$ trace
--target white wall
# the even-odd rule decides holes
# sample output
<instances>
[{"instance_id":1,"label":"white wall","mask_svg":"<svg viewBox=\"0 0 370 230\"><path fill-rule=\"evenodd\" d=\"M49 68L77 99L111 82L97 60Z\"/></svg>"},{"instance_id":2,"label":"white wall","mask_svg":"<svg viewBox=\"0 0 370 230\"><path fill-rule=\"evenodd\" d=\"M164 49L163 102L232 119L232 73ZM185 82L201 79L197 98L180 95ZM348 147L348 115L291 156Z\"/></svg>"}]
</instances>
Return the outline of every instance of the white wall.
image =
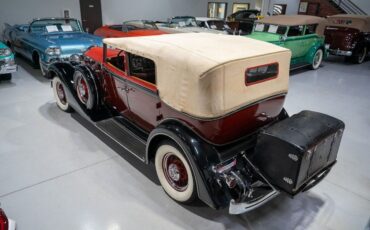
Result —
<instances>
[{"instance_id":1,"label":"white wall","mask_svg":"<svg viewBox=\"0 0 370 230\"><path fill-rule=\"evenodd\" d=\"M79 0L0 0L0 32L3 30L4 23L15 24L26 23L30 21L34 18L41 17L62 17L64 9L70 9L70 16L76 18L80 19L80 11Z\"/></svg>"},{"instance_id":2,"label":"white wall","mask_svg":"<svg viewBox=\"0 0 370 230\"><path fill-rule=\"evenodd\" d=\"M126 20L142 19L155 20L165 20L169 17L173 16L186 15L205 15L207 10L206 5L204 1L196 0L101 0L102 5L103 19L103 24L120 23Z\"/></svg>"},{"instance_id":3,"label":"white wall","mask_svg":"<svg viewBox=\"0 0 370 230\"><path fill-rule=\"evenodd\" d=\"M365 12L369 15L370 15L370 0L350 0Z\"/></svg>"},{"instance_id":4,"label":"white wall","mask_svg":"<svg viewBox=\"0 0 370 230\"><path fill-rule=\"evenodd\" d=\"M181 15L203 16L207 16L207 6L208 2L228 2L227 15L232 14L232 7L234 2L243 3L249 3L252 10L255 6L255 0L101 0L103 17L103 24L120 23L125 20L139 19L160 20L165 20L169 17ZM80 13L79 0L0 0L0 34L2 30L4 23L14 24L21 23L26 23L37 17L59 17L63 16L63 9L70 9L70 16L75 18L80 19ZM298 9L299 0L263 0L264 10L272 12L273 4L287 4L287 14L296 14ZM365 1L363 0L352 0L355 1Z\"/></svg>"}]
</instances>

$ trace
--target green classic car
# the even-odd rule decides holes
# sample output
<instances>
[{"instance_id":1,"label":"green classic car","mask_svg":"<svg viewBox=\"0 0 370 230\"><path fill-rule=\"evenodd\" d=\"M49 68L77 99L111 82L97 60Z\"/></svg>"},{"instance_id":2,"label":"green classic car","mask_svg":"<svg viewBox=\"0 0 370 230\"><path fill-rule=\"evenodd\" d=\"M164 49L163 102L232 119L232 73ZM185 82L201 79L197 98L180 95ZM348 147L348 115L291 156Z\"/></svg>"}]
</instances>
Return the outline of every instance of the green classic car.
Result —
<instances>
[{"instance_id":1,"label":"green classic car","mask_svg":"<svg viewBox=\"0 0 370 230\"><path fill-rule=\"evenodd\" d=\"M292 52L292 56L290 68L293 69L305 66L309 66L311 69L315 69L319 68L323 59L327 57L328 53L325 45L323 33L325 28L326 19L314 16L298 15L279 15L264 18L260 20L256 21L252 33L246 37L268 42L290 49Z\"/></svg>"},{"instance_id":2,"label":"green classic car","mask_svg":"<svg viewBox=\"0 0 370 230\"><path fill-rule=\"evenodd\" d=\"M9 80L11 79L11 75L12 73L17 71L17 66L14 61L14 55L10 48L5 45L4 43L0 42L0 80Z\"/></svg>"}]
</instances>

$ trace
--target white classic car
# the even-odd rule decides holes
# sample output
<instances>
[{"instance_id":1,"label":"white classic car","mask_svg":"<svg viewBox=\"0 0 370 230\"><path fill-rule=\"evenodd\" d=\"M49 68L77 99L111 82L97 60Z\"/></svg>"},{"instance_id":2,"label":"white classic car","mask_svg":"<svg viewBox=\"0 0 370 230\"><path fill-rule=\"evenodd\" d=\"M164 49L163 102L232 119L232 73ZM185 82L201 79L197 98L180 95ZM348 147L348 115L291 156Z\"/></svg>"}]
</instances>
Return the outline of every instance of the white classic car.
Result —
<instances>
[{"instance_id":1,"label":"white classic car","mask_svg":"<svg viewBox=\"0 0 370 230\"><path fill-rule=\"evenodd\" d=\"M156 24L159 29L167 33L188 33L192 32L199 33L201 32L219 34L227 34L227 32L214 29L205 28L198 26L197 22L195 17L189 16L177 16L170 19L166 22L157 22Z\"/></svg>"}]
</instances>

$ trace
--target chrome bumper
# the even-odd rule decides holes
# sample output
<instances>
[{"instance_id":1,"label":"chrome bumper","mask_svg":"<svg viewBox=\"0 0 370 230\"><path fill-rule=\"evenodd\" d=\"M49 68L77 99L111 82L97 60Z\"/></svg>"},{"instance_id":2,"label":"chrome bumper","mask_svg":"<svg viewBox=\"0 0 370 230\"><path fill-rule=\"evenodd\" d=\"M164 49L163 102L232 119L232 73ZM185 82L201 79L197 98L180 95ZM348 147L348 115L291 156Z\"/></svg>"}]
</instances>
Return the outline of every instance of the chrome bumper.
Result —
<instances>
[{"instance_id":1,"label":"chrome bumper","mask_svg":"<svg viewBox=\"0 0 370 230\"><path fill-rule=\"evenodd\" d=\"M1 65L0 68L0 74L4 74L13 73L17 71L18 67L19 66L15 65L3 64L5 65Z\"/></svg>"},{"instance_id":2,"label":"chrome bumper","mask_svg":"<svg viewBox=\"0 0 370 230\"><path fill-rule=\"evenodd\" d=\"M333 55L346 56L352 56L352 51L345 51L337 49L329 49L329 53Z\"/></svg>"},{"instance_id":3,"label":"chrome bumper","mask_svg":"<svg viewBox=\"0 0 370 230\"><path fill-rule=\"evenodd\" d=\"M236 215L244 213L252 210L259 207L276 197L279 193L277 190L273 190L262 198L254 202L246 203L248 202L237 203L233 200L230 201L229 210L229 214Z\"/></svg>"}]
</instances>

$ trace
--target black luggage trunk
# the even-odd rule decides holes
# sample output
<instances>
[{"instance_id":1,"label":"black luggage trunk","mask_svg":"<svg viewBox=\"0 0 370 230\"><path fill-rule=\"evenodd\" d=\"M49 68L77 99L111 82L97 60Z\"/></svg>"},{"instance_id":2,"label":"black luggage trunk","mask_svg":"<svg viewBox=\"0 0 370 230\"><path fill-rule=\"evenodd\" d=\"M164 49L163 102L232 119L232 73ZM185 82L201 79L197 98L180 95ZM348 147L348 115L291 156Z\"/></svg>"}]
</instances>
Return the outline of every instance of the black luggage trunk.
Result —
<instances>
[{"instance_id":1,"label":"black luggage trunk","mask_svg":"<svg viewBox=\"0 0 370 230\"><path fill-rule=\"evenodd\" d=\"M251 158L252 162L262 171L272 184L292 195L294 195L310 184L310 187L319 181L318 175L326 170L330 170L331 166L336 162L337 155L344 128L344 123L336 118L320 113L309 111L302 111L296 115L274 124L261 131L258 137L255 151Z\"/></svg>"}]
</instances>

